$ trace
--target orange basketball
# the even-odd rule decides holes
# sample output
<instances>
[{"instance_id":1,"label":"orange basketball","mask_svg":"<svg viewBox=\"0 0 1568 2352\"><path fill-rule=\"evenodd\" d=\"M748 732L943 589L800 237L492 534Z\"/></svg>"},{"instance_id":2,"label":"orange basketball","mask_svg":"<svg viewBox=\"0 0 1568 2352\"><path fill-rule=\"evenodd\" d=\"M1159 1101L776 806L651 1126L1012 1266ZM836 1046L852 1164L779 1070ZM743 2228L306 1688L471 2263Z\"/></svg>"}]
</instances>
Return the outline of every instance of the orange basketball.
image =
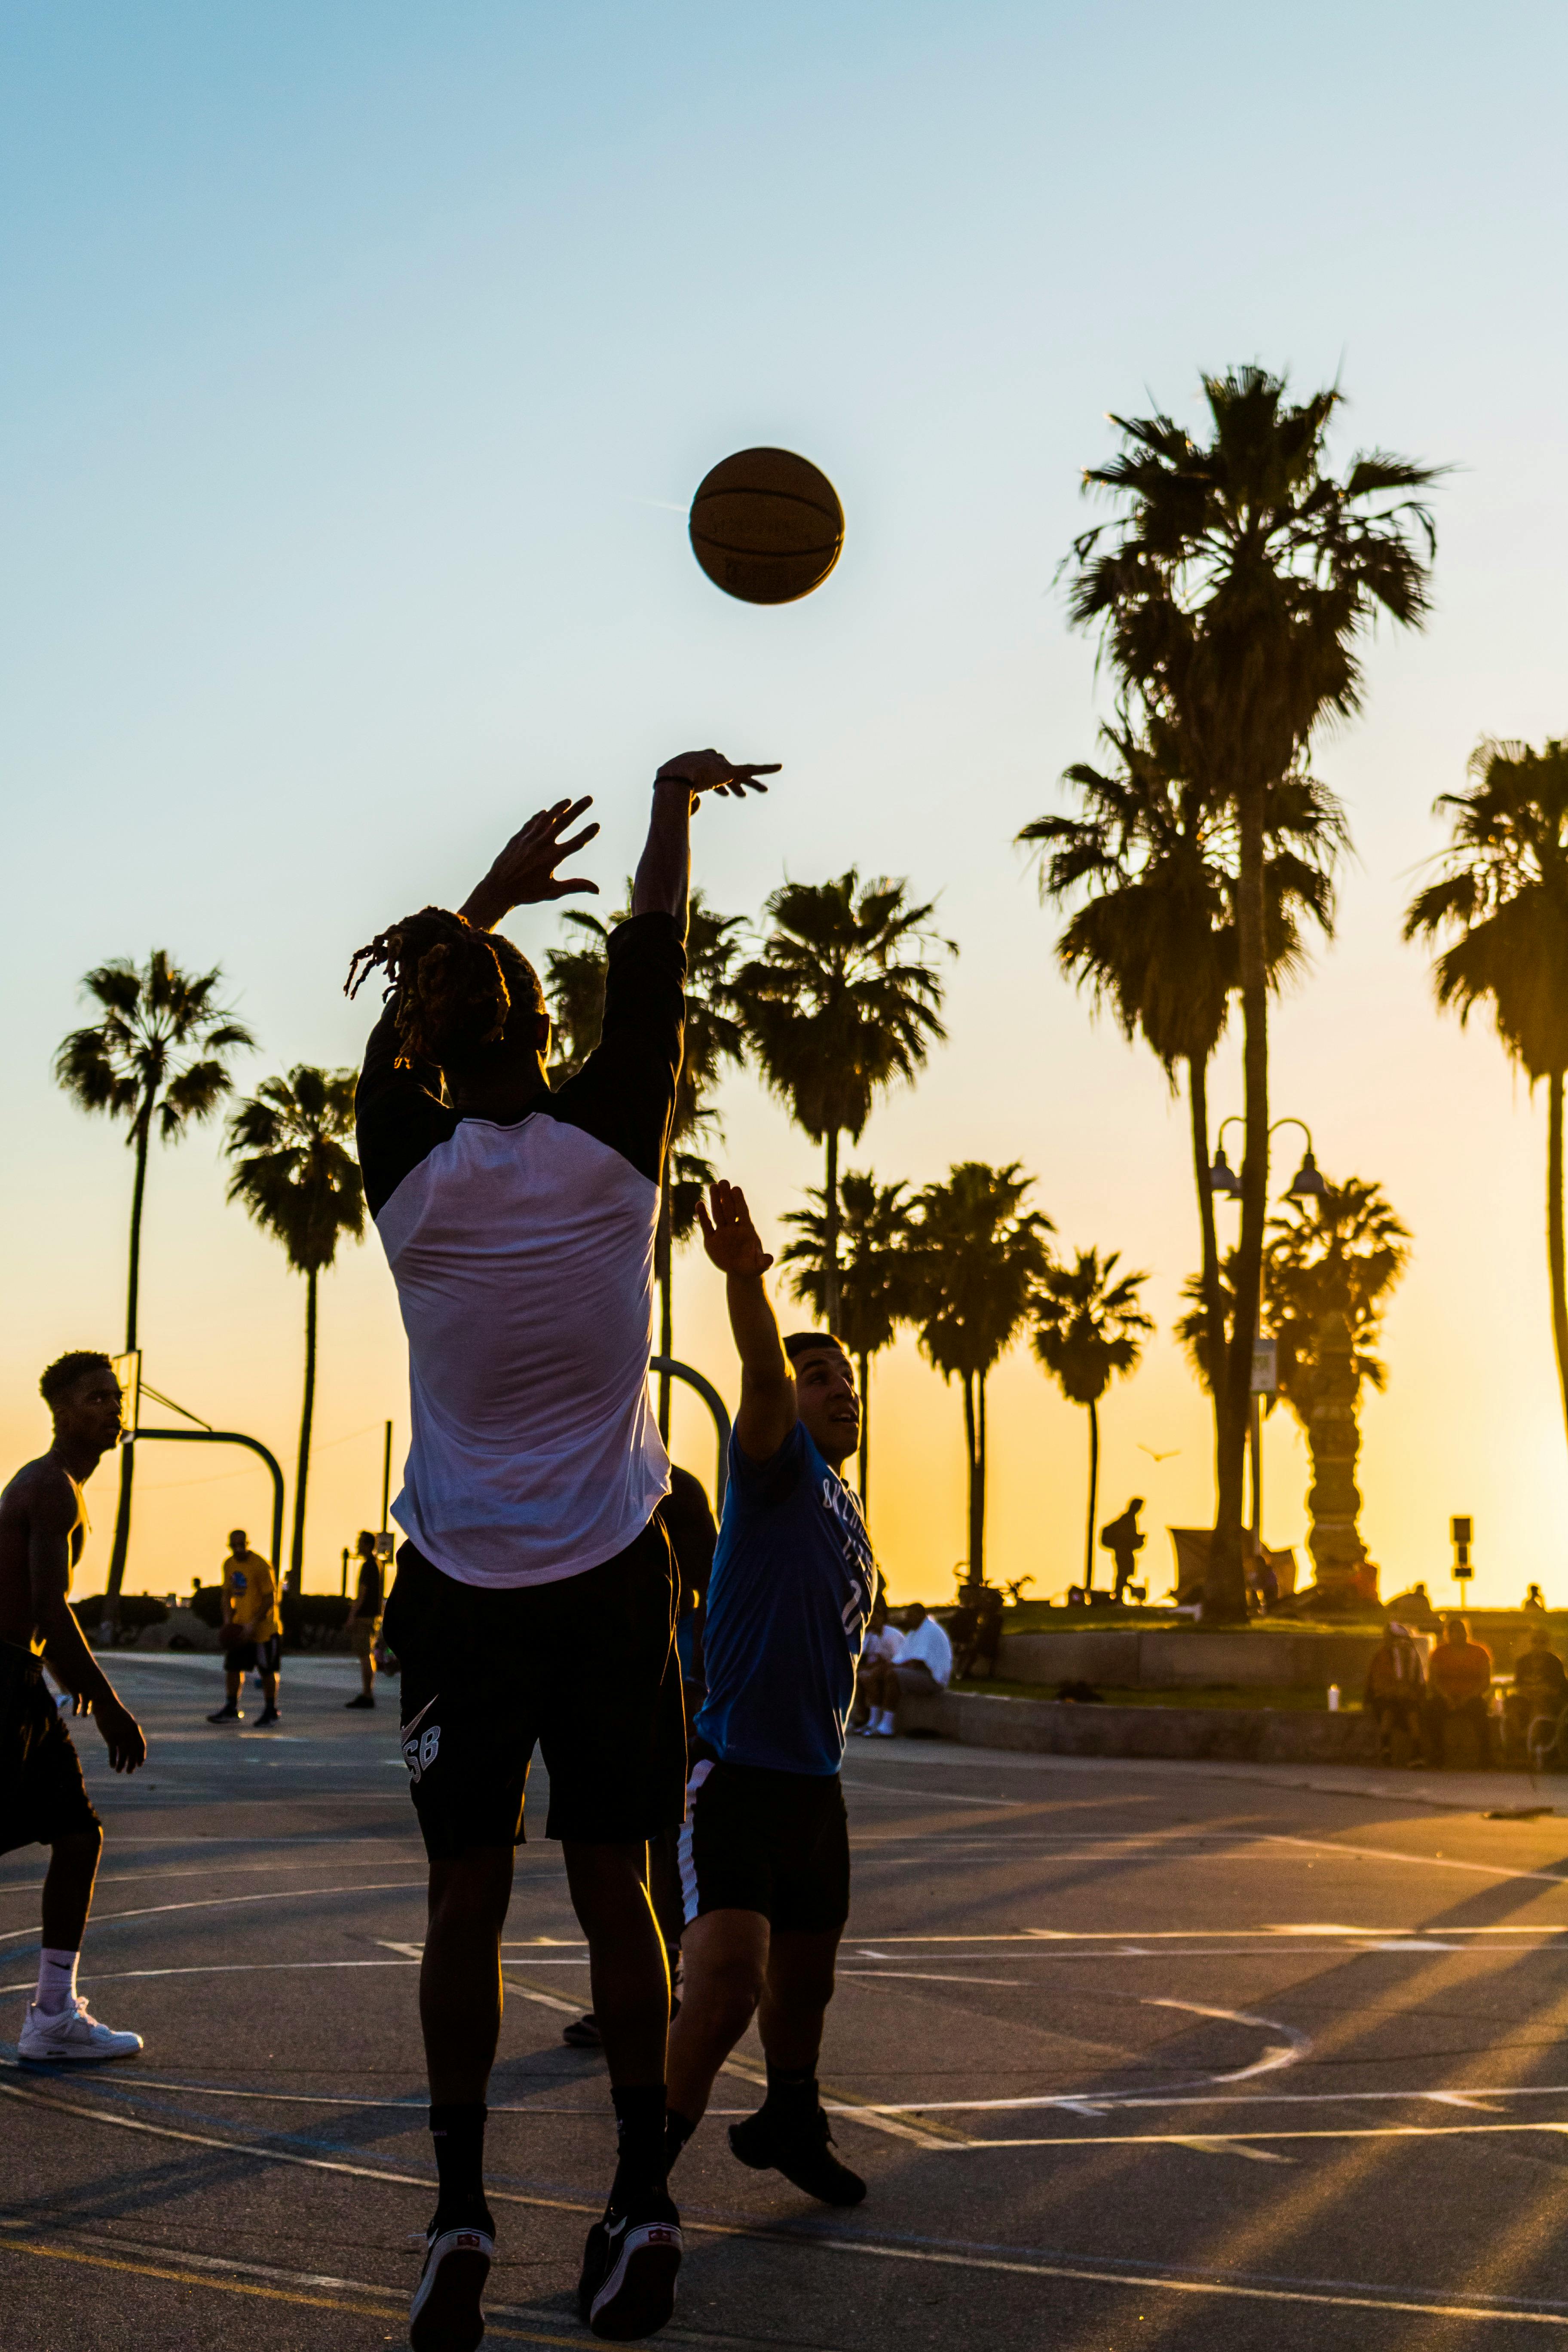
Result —
<instances>
[{"instance_id":1,"label":"orange basketball","mask_svg":"<svg viewBox=\"0 0 1568 2352\"><path fill-rule=\"evenodd\" d=\"M815 590L834 568L843 544L844 515L837 493L826 476L806 459L784 449L760 447L737 453L713 467L700 485L690 509L689 530L694 554L708 577L731 596L757 604L776 604L796 600Z\"/></svg>"}]
</instances>

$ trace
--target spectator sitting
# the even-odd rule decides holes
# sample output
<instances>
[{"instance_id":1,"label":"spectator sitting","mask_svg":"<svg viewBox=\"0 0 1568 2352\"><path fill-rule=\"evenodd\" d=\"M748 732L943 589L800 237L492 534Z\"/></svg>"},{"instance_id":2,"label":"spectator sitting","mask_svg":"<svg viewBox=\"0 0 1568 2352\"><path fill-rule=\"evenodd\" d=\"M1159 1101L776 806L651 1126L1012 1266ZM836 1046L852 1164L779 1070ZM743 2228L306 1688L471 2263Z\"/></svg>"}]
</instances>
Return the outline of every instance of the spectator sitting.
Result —
<instances>
[{"instance_id":1,"label":"spectator sitting","mask_svg":"<svg viewBox=\"0 0 1568 2352\"><path fill-rule=\"evenodd\" d=\"M1515 1659L1514 1687L1505 1704L1505 1717L1511 1739L1521 1746L1526 1744L1531 1725L1541 1717L1549 1717L1554 1726L1568 1703L1568 1675L1561 1659L1550 1648L1547 1632L1542 1626L1532 1633L1526 1649Z\"/></svg>"},{"instance_id":2,"label":"spectator sitting","mask_svg":"<svg viewBox=\"0 0 1568 2352\"><path fill-rule=\"evenodd\" d=\"M865 1736L893 1737L895 1729L894 1712L900 1695L932 1693L945 1687L952 1678L953 1651L944 1628L917 1601L906 1609L906 1630L895 1660L874 1666L866 1679L866 1696L872 1710Z\"/></svg>"},{"instance_id":3,"label":"spectator sitting","mask_svg":"<svg viewBox=\"0 0 1568 2352\"><path fill-rule=\"evenodd\" d=\"M851 1727L862 1732L868 1727L875 1711L869 1702L868 1685L875 1671L896 1661L903 1645L902 1632L889 1624L885 1591L879 1587L863 1641L854 1704L851 1712Z\"/></svg>"},{"instance_id":4,"label":"spectator sitting","mask_svg":"<svg viewBox=\"0 0 1568 2352\"><path fill-rule=\"evenodd\" d=\"M1444 1637L1433 1652L1427 1669L1427 1695L1423 1709L1427 1763L1436 1769L1443 1765L1445 1732L1447 1721L1454 1717L1467 1717L1475 1726L1482 1769L1489 1767L1492 1760L1489 1705L1492 1661L1486 1647L1470 1640L1468 1621L1455 1613L1446 1620Z\"/></svg>"},{"instance_id":5,"label":"spectator sitting","mask_svg":"<svg viewBox=\"0 0 1568 2352\"><path fill-rule=\"evenodd\" d=\"M1363 1707L1375 1720L1380 1759L1394 1761L1393 1734L1403 1730L1415 1749L1420 1744L1425 1675L1420 1654L1406 1627L1394 1619L1386 1622L1383 1641L1369 1663L1363 1694Z\"/></svg>"}]
</instances>

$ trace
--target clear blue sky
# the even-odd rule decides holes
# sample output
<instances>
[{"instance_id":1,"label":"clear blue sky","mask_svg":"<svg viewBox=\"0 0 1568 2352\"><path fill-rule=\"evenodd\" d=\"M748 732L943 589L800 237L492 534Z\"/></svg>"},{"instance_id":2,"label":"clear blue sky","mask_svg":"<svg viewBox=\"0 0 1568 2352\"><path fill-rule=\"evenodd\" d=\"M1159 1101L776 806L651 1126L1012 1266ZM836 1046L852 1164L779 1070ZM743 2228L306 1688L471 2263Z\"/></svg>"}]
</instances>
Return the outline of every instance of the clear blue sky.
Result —
<instances>
[{"instance_id":1,"label":"clear blue sky","mask_svg":"<svg viewBox=\"0 0 1568 2352\"><path fill-rule=\"evenodd\" d=\"M1362 862L1346 879L1340 946L1279 1024L1279 1108L1307 1110L1330 1171L1382 1176L1416 1232L1419 1256L1390 1328L1391 1391L1368 1413L1368 1530L1394 1574L1439 1571L1447 1511L1473 1509L1484 1569L1567 1582L1568 1455L1552 1389L1541 1250L1541 1120L1488 1038L1439 1028L1396 925L1438 791L1457 786L1477 736L1564 732L1564 16L1540 6L1005 6L166 8L127 4L12 16L0 51L6 595L0 657L11 849L0 1433L11 1461L37 1433L37 1365L119 1325L126 1156L54 1095L47 1065L88 963L155 944L225 968L273 1064L355 1057L364 1024L337 993L348 950L409 902L459 894L509 823L559 790L598 793L606 888L631 860L652 764L693 738L788 764L769 804L703 818L701 875L724 907L752 909L783 873L908 872L961 942L948 1048L918 1094L879 1113L858 1160L923 1181L960 1156L1024 1160L1068 1242L1095 1240L1152 1267L1163 1321L1195 1251L1181 1127L1152 1066L1097 1029L1049 971L1050 932L1008 843L1094 740L1093 648L1068 635L1052 575L1083 515L1078 476L1111 446L1106 412L1159 403L1191 416L1198 369L1256 357L1352 394L1344 436L1447 461L1435 624L1423 639L1375 649L1367 716L1318 761L1348 800ZM227 1213L208 1137L156 1168L145 1307L152 1378L290 1448L300 1300L271 1251ZM849 518L840 570L806 604L763 614L721 599L689 561L681 510L710 463L759 439L800 446L833 475ZM317 1581L365 1512L363 1430L402 1407L400 1340L374 1244L336 1276L326 1321ZM896 1583L941 1585L961 1546L956 1402L905 1350L888 1370L879 1423ZM1014 1572L1070 1559L1083 1487L1079 1423L1021 1360L999 1384L996 1513ZM1112 1502L1140 1469L1161 1517L1202 1510L1203 1409L1165 1341L1107 1416ZM185 1581L246 1486L195 1486L149 1465L142 1581ZM731 1089L731 1155L772 1213L789 1204L814 1160L746 1080ZM688 1265L689 1343L722 1373L725 1344L696 1263ZM1300 1535L1300 1462L1280 1418L1274 1534ZM1135 1450L1182 1444L1162 1475Z\"/></svg>"}]
</instances>

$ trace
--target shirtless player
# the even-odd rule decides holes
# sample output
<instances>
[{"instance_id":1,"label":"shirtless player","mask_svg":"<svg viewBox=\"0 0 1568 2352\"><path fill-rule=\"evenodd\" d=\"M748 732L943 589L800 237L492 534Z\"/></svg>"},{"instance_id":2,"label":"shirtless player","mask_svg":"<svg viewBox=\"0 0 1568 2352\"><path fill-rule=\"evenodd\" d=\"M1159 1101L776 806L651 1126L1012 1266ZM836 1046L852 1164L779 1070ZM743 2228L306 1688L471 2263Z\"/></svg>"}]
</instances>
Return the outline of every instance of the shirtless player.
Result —
<instances>
[{"instance_id":1,"label":"shirtless player","mask_svg":"<svg viewBox=\"0 0 1568 2352\"><path fill-rule=\"evenodd\" d=\"M52 1856L42 1887L42 1948L36 1999L29 2004L17 2048L21 2059L51 2063L93 2063L139 2053L142 2037L109 2029L92 2017L76 1989L76 1970L102 1843L102 1829L86 1790L74 1744L42 1675L42 1661L75 1699L74 1713L94 1716L116 1771L134 1771L146 1759L146 1738L93 1656L68 1603L68 1591L89 1530L81 1486L122 1434L121 1391L108 1356L80 1350L61 1357L44 1372L39 1387L54 1418L50 1450L18 1471L0 1496L0 1853L35 1843L49 1845Z\"/></svg>"}]
</instances>

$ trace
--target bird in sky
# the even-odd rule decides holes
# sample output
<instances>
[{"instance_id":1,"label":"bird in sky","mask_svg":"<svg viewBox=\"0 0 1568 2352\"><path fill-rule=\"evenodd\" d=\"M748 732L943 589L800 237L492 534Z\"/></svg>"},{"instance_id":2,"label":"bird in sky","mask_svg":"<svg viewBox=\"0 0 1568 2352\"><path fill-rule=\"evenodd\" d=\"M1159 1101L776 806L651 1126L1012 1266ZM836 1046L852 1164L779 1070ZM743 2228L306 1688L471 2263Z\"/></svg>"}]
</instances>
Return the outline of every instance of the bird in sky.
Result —
<instances>
[{"instance_id":1,"label":"bird in sky","mask_svg":"<svg viewBox=\"0 0 1568 2352\"><path fill-rule=\"evenodd\" d=\"M1138 1449L1148 1454L1157 1465L1167 1459L1176 1458L1182 1449L1172 1449L1162 1452L1141 1444Z\"/></svg>"}]
</instances>

